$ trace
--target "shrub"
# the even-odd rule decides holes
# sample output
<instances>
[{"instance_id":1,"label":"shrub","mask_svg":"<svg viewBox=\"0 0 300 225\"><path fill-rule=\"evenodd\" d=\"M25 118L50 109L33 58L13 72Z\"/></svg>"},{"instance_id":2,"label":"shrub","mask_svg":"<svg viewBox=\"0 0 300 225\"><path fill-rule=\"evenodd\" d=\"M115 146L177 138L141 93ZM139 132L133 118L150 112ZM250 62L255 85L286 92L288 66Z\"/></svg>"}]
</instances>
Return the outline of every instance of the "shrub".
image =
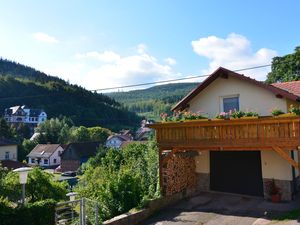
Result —
<instances>
[{"instance_id":1,"label":"shrub","mask_svg":"<svg viewBox=\"0 0 300 225\"><path fill-rule=\"evenodd\" d=\"M7 199L0 198L0 225L21 225L19 224L26 225L52 225L55 223L54 219L56 202L54 200L50 199L33 203L26 204L25 206L14 207Z\"/></svg>"}]
</instances>

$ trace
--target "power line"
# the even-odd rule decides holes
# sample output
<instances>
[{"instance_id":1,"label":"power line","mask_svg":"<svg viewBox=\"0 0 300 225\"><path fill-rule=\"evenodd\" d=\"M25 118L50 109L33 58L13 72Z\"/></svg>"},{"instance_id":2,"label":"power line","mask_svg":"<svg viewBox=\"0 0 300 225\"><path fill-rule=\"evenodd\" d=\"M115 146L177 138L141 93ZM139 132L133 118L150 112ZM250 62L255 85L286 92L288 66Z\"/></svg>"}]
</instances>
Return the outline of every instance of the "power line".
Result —
<instances>
[{"instance_id":1,"label":"power line","mask_svg":"<svg viewBox=\"0 0 300 225\"><path fill-rule=\"evenodd\" d=\"M167 80L161 81L151 82L136 84L120 86L105 88L103 88L91 90L89 91L104 91L116 89L126 88L144 86L157 84L166 83L177 81L187 80L204 77L210 76L210 74L203 74L205 75L200 75L189 77L180 78ZM271 64L265 64L267 65L263 65L252 67L251 67L240 69L232 70L235 72L250 70L255 69L267 67L271 66Z\"/></svg>"}]
</instances>

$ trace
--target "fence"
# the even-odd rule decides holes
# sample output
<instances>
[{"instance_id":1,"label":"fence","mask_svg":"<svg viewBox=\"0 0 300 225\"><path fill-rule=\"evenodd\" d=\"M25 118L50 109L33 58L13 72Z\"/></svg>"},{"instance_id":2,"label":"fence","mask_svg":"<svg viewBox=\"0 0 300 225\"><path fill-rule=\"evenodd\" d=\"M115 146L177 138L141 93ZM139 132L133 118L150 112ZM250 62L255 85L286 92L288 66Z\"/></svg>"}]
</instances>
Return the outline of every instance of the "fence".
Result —
<instances>
[{"instance_id":1,"label":"fence","mask_svg":"<svg viewBox=\"0 0 300 225\"><path fill-rule=\"evenodd\" d=\"M58 203L55 210L55 224L58 225L100 225L98 202L85 198L84 198L76 200L63 202Z\"/></svg>"}]
</instances>

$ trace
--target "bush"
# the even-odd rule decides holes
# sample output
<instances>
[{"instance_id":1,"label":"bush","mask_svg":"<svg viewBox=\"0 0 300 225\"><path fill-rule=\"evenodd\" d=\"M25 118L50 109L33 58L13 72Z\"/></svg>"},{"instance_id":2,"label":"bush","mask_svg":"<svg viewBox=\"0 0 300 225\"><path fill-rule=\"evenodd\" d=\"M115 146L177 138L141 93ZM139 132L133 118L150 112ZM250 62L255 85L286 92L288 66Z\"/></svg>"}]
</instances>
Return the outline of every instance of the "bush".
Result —
<instances>
[{"instance_id":1,"label":"bush","mask_svg":"<svg viewBox=\"0 0 300 225\"><path fill-rule=\"evenodd\" d=\"M54 219L56 202L54 200L50 199L33 203L26 204L25 206L13 207L11 203L7 200L3 198L0 198L0 225L42 225L40 224L47 225L51 225L55 224L55 217Z\"/></svg>"},{"instance_id":2,"label":"bush","mask_svg":"<svg viewBox=\"0 0 300 225\"><path fill-rule=\"evenodd\" d=\"M84 174L80 180L76 191L83 197L94 199L99 202L99 214L102 220L108 219L120 214L127 212L131 209L137 207L144 205L148 199L152 199L159 196L158 177L158 157L156 144L153 141L148 144L140 144L134 143L130 144L121 150L109 149L106 151L100 151L94 159L89 160L84 169Z\"/></svg>"}]
</instances>

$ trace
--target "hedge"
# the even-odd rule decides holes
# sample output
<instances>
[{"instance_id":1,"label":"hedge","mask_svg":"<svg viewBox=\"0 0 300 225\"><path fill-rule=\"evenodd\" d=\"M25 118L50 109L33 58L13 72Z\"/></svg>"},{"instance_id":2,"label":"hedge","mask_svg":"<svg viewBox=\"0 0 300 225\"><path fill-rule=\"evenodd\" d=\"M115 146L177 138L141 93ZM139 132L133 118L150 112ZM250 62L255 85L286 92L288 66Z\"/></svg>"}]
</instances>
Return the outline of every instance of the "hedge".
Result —
<instances>
[{"instance_id":1,"label":"hedge","mask_svg":"<svg viewBox=\"0 0 300 225\"><path fill-rule=\"evenodd\" d=\"M51 199L40 201L33 203L29 203L24 206L14 207L7 199L0 198L0 225L18 225L22 224L23 225L54 225L55 223L54 214L55 216L55 211L56 201Z\"/></svg>"}]
</instances>

